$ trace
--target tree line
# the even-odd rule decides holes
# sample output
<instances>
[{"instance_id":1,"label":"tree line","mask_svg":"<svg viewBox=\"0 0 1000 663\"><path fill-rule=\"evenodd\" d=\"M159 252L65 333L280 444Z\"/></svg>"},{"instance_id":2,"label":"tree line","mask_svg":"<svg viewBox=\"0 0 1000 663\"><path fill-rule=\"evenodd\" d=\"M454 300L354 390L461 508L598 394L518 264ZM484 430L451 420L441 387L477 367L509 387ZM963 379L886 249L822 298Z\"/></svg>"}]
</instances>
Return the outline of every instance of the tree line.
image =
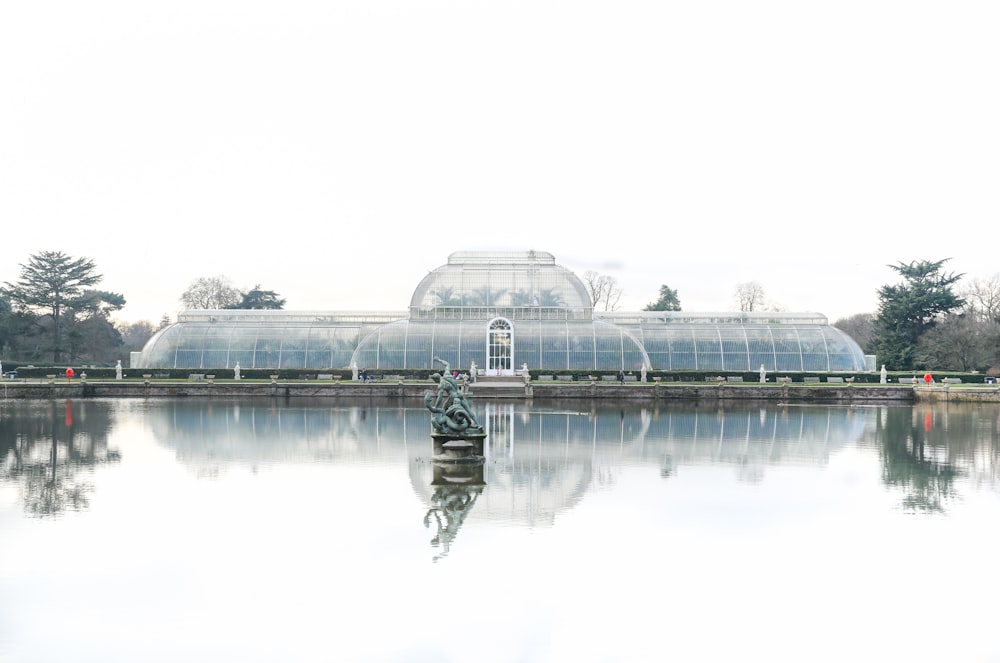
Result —
<instances>
[{"instance_id":1,"label":"tree line","mask_svg":"<svg viewBox=\"0 0 1000 663\"><path fill-rule=\"evenodd\" d=\"M149 321L126 323L113 320L112 315L124 307L127 301L122 294L96 288L104 279L90 258L75 258L59 251L42 251L30 256L27 262L20 265L20 276L16 282L5 282L0 289L0 359L22 363L112 364L132 351L139 351L157 330L171 324L170 316L164 315L157 325ZM286 301L272 291L264 290L258 285L244 292L235 288L223 277L197 278L179 299L188 308L281 309Z\"/></svg>"},{"instance_id":2,"label":"tree line","mask_svg":"<svg viewBox=\"0 0 1000 663\"><path fill-rule=\"evenodd\" d=\"M858 314L833 322L890 371L944 370L1000 373L1000 274L988 279L975 279L960 287L964 275L945 272L947 260L923 260L889 265L901 281L879 287L877 311ZM172 322L166 314L155 324L149 321L122 324L111 317L127 303L122 294L96 288L103 278L90 258L75 258L58 251L41 251L20 265L20 279L0 286L0 358L16 362L110 364L130 352L140 350L154 333ZM283 309L286 299L258 284L247 290L238 289L224 276L196 278L178 299L188 309ZM614 277L588 271L582 276L595 310L615 311L623 292ZM740 311L777 310L776 305L767 302L762 285L755 281L737 285L733 298ZM676 290L662 284L657 299L645 306L644 311L681 311L680 296Z\"/></svg>"}]
</instances>

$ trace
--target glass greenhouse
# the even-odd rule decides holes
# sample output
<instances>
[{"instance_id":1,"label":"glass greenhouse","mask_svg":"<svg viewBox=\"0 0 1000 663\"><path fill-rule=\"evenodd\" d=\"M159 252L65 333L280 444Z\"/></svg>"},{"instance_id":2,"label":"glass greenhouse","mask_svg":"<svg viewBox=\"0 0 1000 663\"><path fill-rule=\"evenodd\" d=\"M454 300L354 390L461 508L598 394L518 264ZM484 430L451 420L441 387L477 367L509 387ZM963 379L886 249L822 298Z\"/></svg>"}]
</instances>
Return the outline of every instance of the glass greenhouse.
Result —
<instances>
[{"instance_id":1,"label":"glass greenhouse","mask_svg":"<svg viewBox=\"0 0 1000 663\"><path fill-rule=\"evenodd\" d=\"M768 372L870 371L861 349L847 334L829 325L826 317L813 313L779 313L595 312L584 283L546 252L529 251L513 253L456 252L449 256L447 264L429 273L414 289L408 312L302 312L247 310L186 311L178 315L178 321L155 334L132 364L137 368L223 369L235 367L265 369L348 369L354 366L379 371L440 368L435 356L467 371L474 366L488 375L510 375L523 366L548 372L579 370L610 371L666 370L757 371L762 364Z\"/></svg>"}]
</instances>

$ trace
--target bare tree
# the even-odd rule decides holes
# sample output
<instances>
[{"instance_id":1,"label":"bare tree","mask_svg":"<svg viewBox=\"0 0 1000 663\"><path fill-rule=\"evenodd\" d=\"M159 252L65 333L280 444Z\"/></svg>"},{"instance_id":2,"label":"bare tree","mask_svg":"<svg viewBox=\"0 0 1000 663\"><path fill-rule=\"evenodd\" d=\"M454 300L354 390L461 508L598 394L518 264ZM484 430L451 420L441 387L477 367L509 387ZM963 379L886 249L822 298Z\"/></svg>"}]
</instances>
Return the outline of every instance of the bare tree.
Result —
<instances>
[{"instance_id":1,"label":"bare tree","mask_svg":"<svg viewBox=\"0 0 1000 663\"><path fill-rule=\"evenodd\" d=\"M740 311L745 312L750 312L763 309L765 304L763 287L758 281L750 281L737 285L734 295Z\"/></svg>"},{"instance_id":2,"label":"bare tree","mask_svg":"<svg viewBox=\"0 0 1000 663\"><path fill-rule=\"evenodd\" d=\"M615 277L600 274L595 271L589 270L583 273L583 281L590 297L593 306L595 310L613 311L617 309L620 300L623 293Z\"/></svg>"},{"instance_id":3,"label":"bare tree","mask_svg":"<svg viewBox=\"0 0 1000 663\"><path fill-rule=\"evenodd\" d=\"M870 313L859 313L838 320L833 323L833 326L848 334L862 349L866 349L870 343L873 337L874 329L873 321L874 315Z\"/></svg>"},{"instance_id":4,"label":"bare tree","mask_svg":"<svg viewBox=\"0 0 1000 663\"><path fill-rule=\"evenodd\" d=\"M979 319L1000 322L1000 273L984 279L977 278L972 280L969 284L960 294L966 301L966 310Z\"/></svg>"},{"instance_id":5,"label":"bare tree","mask_svg":"<svg viewBox=\"0 0 1000 663\"><path fill-rule=\"evenodd\" d=\"M917 364L922 367L964 371L986 370L997 363L997 341L1000 336L996 323L968 315L950 314L939 320L937 324L922 335L918 341L915 352Z\"/></svg>"},{"instance_id":6,"label":"bare tree","mask_svg":"<svg viewBox=\"0 0 1000 663\"><path fill-rule=\"evenodd\" d=\"M221 276L203 277L195 279L181 297L180 301L189 309L220 309L231 308L242 301L243 295L241 291L232 285L228 278Z\"/></svg>"},{"instance_id":7,"label":"bare tree","mask_svg":"<svg viewBox=\"0 0 1000 663\"><path fill-rule=\"evenodd\" d=\"M123 323L118 326L119 331L121 335L123 345L129 348L141 349L145 344L154 334L156 330L150 321L139 321L132 323Z\"/></svg>"}]
</instances>

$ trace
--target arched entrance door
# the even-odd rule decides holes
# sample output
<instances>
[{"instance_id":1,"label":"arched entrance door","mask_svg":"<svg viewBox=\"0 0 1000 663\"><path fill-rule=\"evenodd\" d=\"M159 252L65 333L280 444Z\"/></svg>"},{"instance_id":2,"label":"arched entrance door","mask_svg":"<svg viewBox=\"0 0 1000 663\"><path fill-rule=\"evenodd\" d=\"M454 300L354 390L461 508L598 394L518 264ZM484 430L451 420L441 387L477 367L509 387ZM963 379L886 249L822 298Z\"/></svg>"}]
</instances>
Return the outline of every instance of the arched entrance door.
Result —
<instances>
[{"instance_id":1,"label":"arched entrance door","mask_svg":"<svg viewBox=\"0 0 1000 663\"><path fill-rule=\"evenodd\" d=\"M497 318L489 322L487 344L487 359L486 376L514 375L513 364L513 331L510 321L502 318Z\"/></svg>"}]
</instances>

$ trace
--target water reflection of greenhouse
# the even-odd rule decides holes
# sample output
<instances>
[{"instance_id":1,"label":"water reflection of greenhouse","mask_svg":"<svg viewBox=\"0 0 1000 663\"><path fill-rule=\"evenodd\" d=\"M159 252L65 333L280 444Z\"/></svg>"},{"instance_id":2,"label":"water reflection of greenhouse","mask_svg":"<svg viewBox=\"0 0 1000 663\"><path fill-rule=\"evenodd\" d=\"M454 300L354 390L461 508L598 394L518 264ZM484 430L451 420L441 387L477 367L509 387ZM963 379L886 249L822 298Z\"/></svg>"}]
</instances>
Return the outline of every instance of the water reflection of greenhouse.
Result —
<instances>
[{"instance_id":1,"label":"water reflection of greenhouse","mask_svg":"<svg viewBox=\"0 0 1000 663\"><path fill-rule=\"evenodd\" d=\"M689 407L676 409L616 409L603 406L532 407L523 403L489 402L476 408L487 433L486 490L476 506L476 515L545 524L592 489L612 479L623 465L655 465L665 478L686 464L733 463L742 479L760 480L766 466L787 463L825 464L832 450L861 439L867 420L864 412L847 408L791 408L784 410L742 410ZM180 458L191 464L259 463L324 461L392 465L408 463L410 481L421 498L429 501L432 470L428 414L424 407L368 404L270 407L253 402L210 405L192 401L177 401L156 409L154 428L162 444L175 448Z\"/></svg>"}]
</instances>

